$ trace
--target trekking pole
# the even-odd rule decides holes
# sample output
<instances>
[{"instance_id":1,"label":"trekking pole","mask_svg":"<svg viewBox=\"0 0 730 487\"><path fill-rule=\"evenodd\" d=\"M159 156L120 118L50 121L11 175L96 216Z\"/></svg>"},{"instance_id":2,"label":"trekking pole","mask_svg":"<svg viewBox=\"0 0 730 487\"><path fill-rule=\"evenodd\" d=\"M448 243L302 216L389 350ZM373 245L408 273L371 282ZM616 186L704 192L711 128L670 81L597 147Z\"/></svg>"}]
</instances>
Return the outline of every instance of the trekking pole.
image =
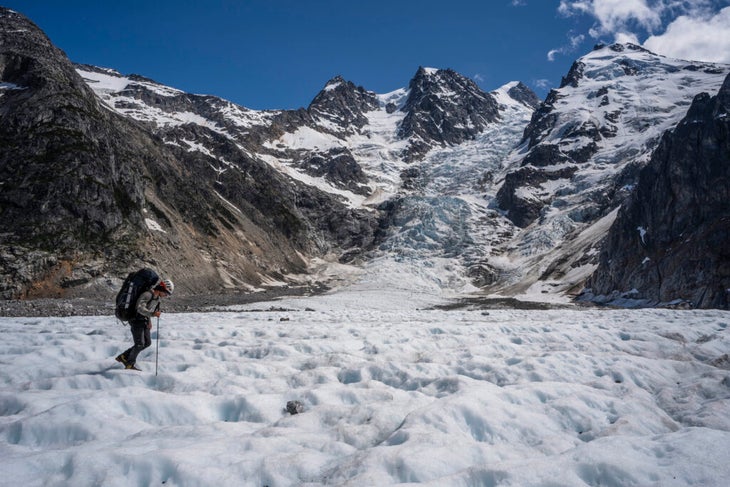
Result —
<instances>
[{"instance_id":1,"label":"trekking pole","mask_svg":"<svg viewBox=\"0 0 730 487\"><path fill-rule=\"evenodd\" d=\"M158 371L158 367L159 347L159 328L160 318L158 315L157 320L157 328L156 347L156 351L155 372L155 376L157 376Z\"/></svg>"}]
</instances>

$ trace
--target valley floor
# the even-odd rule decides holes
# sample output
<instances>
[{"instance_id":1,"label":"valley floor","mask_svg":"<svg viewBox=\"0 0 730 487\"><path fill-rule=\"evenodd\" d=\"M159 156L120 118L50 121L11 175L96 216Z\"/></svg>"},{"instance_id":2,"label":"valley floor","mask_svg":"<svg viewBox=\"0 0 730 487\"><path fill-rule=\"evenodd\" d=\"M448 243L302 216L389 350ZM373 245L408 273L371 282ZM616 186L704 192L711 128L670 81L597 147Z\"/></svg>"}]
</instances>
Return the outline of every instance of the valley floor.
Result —
<instances>
[{"instance_id":1,"label":"valley floor","mask_svg":"<svg viewBox=\"0 0 730 487\"><path fill-rule=\"evenodd\" d=\"M722 311L634 310L434 310L434 301L424 294L393 291L343 292L243 305L221 312L162 314L159 338L159 373L155 375L155 331L152 347L140 355L141 372L123 370L113 357L130 345L129 331L108 316L0 318L0 455L1 485L205 486L210 485L290 486L341 485L364 486L404 484L506 486L725 486L730 478L730 313ZM287 401L300 401L305 411L293 416L285 411Z\"/></svg>"}]
</instances>

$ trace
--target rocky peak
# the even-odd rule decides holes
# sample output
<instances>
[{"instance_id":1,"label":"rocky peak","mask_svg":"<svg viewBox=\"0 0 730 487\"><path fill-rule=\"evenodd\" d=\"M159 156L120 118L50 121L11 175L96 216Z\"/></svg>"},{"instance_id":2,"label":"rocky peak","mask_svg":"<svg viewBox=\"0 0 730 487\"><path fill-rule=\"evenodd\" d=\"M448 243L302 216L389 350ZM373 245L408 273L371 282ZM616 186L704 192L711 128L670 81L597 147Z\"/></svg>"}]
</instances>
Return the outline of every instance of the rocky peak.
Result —
<instances>
[{"instance_id":1,"label":"rocky peak","mask_svg":"<svg viewBox=\"0 0 730 487\"><path fill-rule=\"evenodd\" d=\"M727 116L728 115L722 115L728 113L730 106L730 76L727 76L717 95L717 110L714 114L715 117L720 118Z\"/></svg>"},{"instance_id":2,"label":"rocky peak","mask_svg":"<svg viewBox=\"0 0 730 487\"><path fill-rule=\"evenodd\" d=\"M307 109L315 122L330 122L344 129L345 133L350 134L355 132L367 124L367 119L363 113L378 109L379 105L376 94L356 85L340 76L336 76L327 82L325 86L312 101Z\"/></svg>"},{"instance_id":3,"label":"rocky peak","mask_svg":"<svg viewBox=\"0 0 730 487\"><path fill-rule=\"evenodd\" d=\"M511 98L531 108L536 109L540 106L541 101L535 93L531 89L521 82L519 82L510 88L507 92Z\"/></svg>"},{"instance_id":4,"label":"rocky peak","mask_svg":"<svg viewBox=\"0 0 730 487\"><path fill-rule=\"evenodd\" d=\"M563 88L567 86L578 87L579 82L583 77L583 73L585 68L585 64L580 61L575 61L571 66L566 76L561 78L560 88Z\"/></svg>"},{"instance_id":5,"label":"rocky peak","mask_svg":"<svg viewBox=\"0 0 730 487\"><path fill-rule=\"evenodd\" d=\"M0 46L2 53L0 60L0 82L16 89L6 91L13 91L17 95L28 95L32 92L23 90L41 90L52 92L64 90L91 96L91 91L76 74L71 64L60 49L54 46L48 38L36 25L23 15L0 6Z\"/></svg>"},{"instance_id":6,"label":"rocky peak","mask_svg":"<svg viewBox=\"0 0 730 487\"><path fill-rule=\"evenodd\" d=\"M407 113L399 130L399 138L411 138L411 142L404 155L406 161L419 159L433 147L457 144L472 139L488 125L500 119L498 104L492 95L484 92L471 80L450 69L439 69L419 67L418 71L409 84L409 96L402 110Z\"/></svg>"}]
</instances>

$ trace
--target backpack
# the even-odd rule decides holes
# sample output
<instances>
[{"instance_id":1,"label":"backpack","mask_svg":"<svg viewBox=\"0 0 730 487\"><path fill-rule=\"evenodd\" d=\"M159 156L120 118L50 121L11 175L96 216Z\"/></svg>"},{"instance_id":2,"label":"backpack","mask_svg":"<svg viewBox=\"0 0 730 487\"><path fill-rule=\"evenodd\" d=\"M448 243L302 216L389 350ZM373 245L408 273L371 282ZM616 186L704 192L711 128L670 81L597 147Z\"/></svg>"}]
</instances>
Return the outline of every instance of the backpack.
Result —
<instances>
[{"instance_id":1,"label":"backpack","mask_svg":"<svg viewBox=\"0 0 730 487\"><path fill-rule=\"evenodd\" d=\"M154 270L147 268L143 268L136 272L130 273L124 281L121 288L116 297L115 312L116 318L124 322L132 320L137 315L136 308L136 304L141 294L155 286L159 281L159 276Z\"/></svg>"}]
</instances>

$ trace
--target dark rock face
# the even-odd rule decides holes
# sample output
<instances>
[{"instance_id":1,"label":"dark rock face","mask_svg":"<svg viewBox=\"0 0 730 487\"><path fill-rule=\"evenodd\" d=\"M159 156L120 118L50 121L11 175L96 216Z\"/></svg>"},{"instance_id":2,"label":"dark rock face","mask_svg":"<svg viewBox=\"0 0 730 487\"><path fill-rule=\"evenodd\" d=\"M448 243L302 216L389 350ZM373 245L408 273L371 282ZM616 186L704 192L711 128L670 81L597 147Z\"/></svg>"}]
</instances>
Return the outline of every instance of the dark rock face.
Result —
<instances>
[{"instance_id":1,"label":"dark rock face","mask_svg":"<svg viewBox=\"0 0 730 487\"><path fill-rule=\"evenodd\" d=\"M484 92L472 81L451 70L440 70L426 69L421 67L409 84L410 93L403 109L407 114L403 121L398 134L401 138L412 138L410 145L405 151L404 160L411 161L422 158L432 147L457 144L472 139L489 124L499 119L499 107L493 96Z\"/></svg>"},{"instance_id":2,"label":"dark rock face","mask_svg":"<svg viewBox=\"0 0 730 487\"><path fill-rule=\"evenodd\" d=\"M219 99L167 90L140 76L114 103L123 104L126 111L138 113L139 119L124 117L106 108L65 57L34 24L21 15L0 7L0 215L3 237L0 246L0 298L75 295L109 295L118 285L110 278L124 276L130 267L148 265L174 277L180 292L214 292L224 289L259 284L266 279L284 280L284 275L306 271L302 256L320 255L338 248L367 247L377 224L373 215L353 210L332 196L291 180L251 154L244 146L258 147L281 127L274 124L275 114L252 112ZM211 121L209 127L190 123L158 124L154 114L195 113ZM335 177L357 177L357 169L335 156L324 168ZM282 118L296 125L312 120L303 109Z\"/></svg>"},{"instance_id":3,"label":"dark rock face","mask_svg":"<svg viewBox=\"0 0 730 487\"><path fill-rule=\"evenodd\" d=\"M313 176L318 177L323 177L335 187L349 190L356 194L369 195L371 191L367 184L368 180L365 174L351 153L347 148L334 148L325 152L321 152L311 156L301 167L304 171Z\"/></svg>"},{"instance_id":4,"label":"dark rock face","mask_svg":"<svg viewBox=\"0 0 730 487\"><path fill-rule=\"evenodd\" d=\"M0 9L0 80L4 85L0 92L0 219L3 223L3 266L0 273L12 278L0 287L3 296L12 295L38 275L58 265L59 261L70 260L76 252L93 252L115 258L121 249L104 249L104 243L111 239L127 243L134 240L133 229L142 222L138 212L143 202L142 167L129 157L136 143L144 150L145 141L135 139L137 131L100 106L93 93L78 76L61 51L54 47L43 33L25 17L5 9ZM131 144L121 142L122 137L132 140Z\"/></svg>"},{"instance_id":5,"label":"dark rock face","mask_svg":"<svg viewBox=\"0 0 730 487\"><path fill-rule=\"evenodd\" d=\"M533 148L544 138L555 125L557 121L556 104L560 98L565 98L556 90L551 90L548 94L544 102L540 104L535 112L534 112L530 122L526 128L523 136L523 140L529 143L528 147Z\"/></svg>"},{"instance_id":6,"label":"dark rock face","mask_svg":"<svg viewBox=\"0 0 730 487\"><path fill-rule=\"evenodd\" d=\"M551 181L562 179L570 179L578 169L574 166L570 166L557 171L544 171L530 167L524 167L507 175L504 183L497 194L497 202L501 208L510 208L507 216L518 226L523 228L527 226L538 218L542 210L548 202L548 197L537 190L530 192L517 190L521 188L538 188L541 184Z\"/></svg>"},{"instance_id":7,"label":"dark rock face","mask_svg":"<svg viewBox=\"0 0 730 487\"><path fill-rule=\"evenodd\" d=\"M125 215L134 207L140 207L143 199L139 184L141 172L113 157L123 149L110 133L95 133L97 127L110 125L117 122L101 109L93 94L77 75L70 63L61 61L63 56L34 25L21 16L4 10L0 20L2 47L0 55L0 80L15 86L0 91L0 138L4 149L0 154L0 168L3 184L0 200L3 221L13 225L10 239L26 240L31 236L37 239L40 247L50 249L67 246L77 240L91 244L120 228ZM120 124L119 131L128 128ZM81 179L87 184L77 184ZM7 33L14 28L16 33Z\"/></svg>"},{"instance_id":8,"label":"dark rock face","mask_svg":"<svg viewBox=\"0 0 730 487\"><path fill-rule=\"evenodd\" d=\"M518 83L507 91L508 95L515 100L520 102L535 109L537 109L540 105L541 101L534 92L521 82Z\"/></svg>"},{"instance_id":9,"label":"dark rock face","mask_svg":"<svg viewBox=\"0 0 730 487\"><path fill-rule=\"evenodd\" d=\"M577 87L580 81L583 77L585 66L584 62L576 61L572 65L567 75L561 79L560 89L567 86Z\"/></svg>"},{"instance_id":10,"label":"dark rock face","mask_svg":"<svg viewBox=\"0 0 730 487\"><path fill-rule=\"evenodd\" d=\"M673 132L666 133L651 159L650 164L641 171L638 187L632 197L622 208L606 240L598 268L593 275L589 284L595 294L616 296L624 294L656 303L683 300L695 307L727 308L730 291L730 182L730 75L716 97L702 93L696 97L686 116Z\"/></svg>"}]
</instances>

